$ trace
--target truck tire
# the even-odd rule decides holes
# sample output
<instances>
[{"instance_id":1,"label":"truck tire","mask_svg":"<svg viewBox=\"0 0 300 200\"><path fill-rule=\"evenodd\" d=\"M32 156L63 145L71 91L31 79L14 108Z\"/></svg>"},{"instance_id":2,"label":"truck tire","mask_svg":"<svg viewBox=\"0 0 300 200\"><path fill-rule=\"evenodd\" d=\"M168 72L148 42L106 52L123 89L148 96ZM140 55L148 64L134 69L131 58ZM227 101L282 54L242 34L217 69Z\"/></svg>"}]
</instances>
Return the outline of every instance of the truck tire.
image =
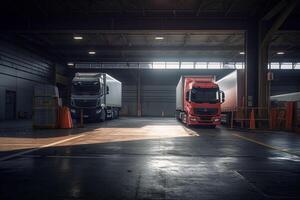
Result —
<instances>
[{"instance_id":1,"label":"truck tire","mask_svg":"<svg viewBox=\"0 0 300 200\"><path fill-rule=\"evenodd\" d=\"M115 118L115 113L113 108L111 111L111 119L110 117L111 120Z\"/></svg>"},{"instance_id":2,"label":"truck tire","mask_svg":"<svg viewBox=\"0 0 300 200\"><path fill-rule=\"evenodd\" d=\"M114 115L113 119L117 119L118 117L118 110L119 109L115 108L113 110Z\"/></svg>"},{"instance_id":3,"label":"truck tire","mask_svg":"<svg viewBox=\"0 0 300 200\"><path fill-rule=\"evenodd\" d=\"M119 109L117 107L116 112L115 118L117 118L115 119L119 118Z\"/></svg>"}]
</instances>

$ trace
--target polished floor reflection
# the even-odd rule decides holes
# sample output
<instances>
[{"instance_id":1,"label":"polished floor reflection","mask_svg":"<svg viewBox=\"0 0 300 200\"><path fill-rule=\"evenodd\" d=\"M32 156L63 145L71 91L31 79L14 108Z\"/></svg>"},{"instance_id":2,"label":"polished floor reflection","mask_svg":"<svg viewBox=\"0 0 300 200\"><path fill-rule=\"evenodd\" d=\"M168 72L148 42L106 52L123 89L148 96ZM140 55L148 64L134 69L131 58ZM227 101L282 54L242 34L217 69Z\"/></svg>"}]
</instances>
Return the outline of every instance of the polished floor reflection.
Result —
<instances>
[{"instance_id":1,"label":"polished floor reflection","mask_svg":"<svg viewBox=\"0 0 300 200\"><path fill-rule=\"evenodd\" d=\"M300 199L300 135L289 133L240 132L229 130L224 128L210 129L200 127L186 128L172 118L122 118L114 121L110 121L100 124L88 124L85 128L73 130L43 130L39 131L25 130L27 131L8 129L0 132L0 175L1 179L0 188L0 199L167 199Z\"/></svg>"}]
</instances>

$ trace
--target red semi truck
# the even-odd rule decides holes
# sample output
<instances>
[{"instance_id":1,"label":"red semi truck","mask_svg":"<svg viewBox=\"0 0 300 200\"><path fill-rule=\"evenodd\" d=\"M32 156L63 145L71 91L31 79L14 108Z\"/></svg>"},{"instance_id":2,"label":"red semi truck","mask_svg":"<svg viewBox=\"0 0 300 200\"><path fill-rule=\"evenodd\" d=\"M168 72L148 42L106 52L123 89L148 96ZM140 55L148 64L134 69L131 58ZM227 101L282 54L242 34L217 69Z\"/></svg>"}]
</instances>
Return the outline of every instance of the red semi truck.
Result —
<instances>
[{"instance_id":1,"label":"red semi truck","mask_svg":"<svg viewBox=\"0 0 300 200\"><path fill-rule=\"evenodd\" d=\"M184 123L188 125L202 125L211 127L215 127L220 124L221 104L225 101L225 97L224 92L220 91L217 83L216 85L214 76L182 76L180 79L176 88L176 118Z\"/></svg>"}]
</instances>

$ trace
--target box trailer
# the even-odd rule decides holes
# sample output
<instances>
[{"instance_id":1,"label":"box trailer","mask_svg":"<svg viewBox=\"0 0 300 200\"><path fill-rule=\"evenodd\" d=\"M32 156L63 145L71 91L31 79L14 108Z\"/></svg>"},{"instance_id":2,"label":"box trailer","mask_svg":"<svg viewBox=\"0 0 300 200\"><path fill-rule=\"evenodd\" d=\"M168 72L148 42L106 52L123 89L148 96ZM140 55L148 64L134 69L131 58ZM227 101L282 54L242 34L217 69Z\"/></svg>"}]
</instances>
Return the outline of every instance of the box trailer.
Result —
<instances>
[{"instance_id":1,"label":"box trailer","mask_svg":"<svg viewBox=\"0 0 300 200\"><path fill-rule=\"evenodd\" d=\"M77 119L81 117L82 113L84 119L89 119L95 121L103 121L106 119L113 119L119 117L119 112L121 108L122 96L122 83L111 76L105 73L76 73L72 81L71 105L71 109L72 117Z\"/></svg>"},{"instance_id":2,"label":"box trailer","mask_svg":"<svg viewBox=\"0 0 300 200\"><path fill-rule=\"evenodd\" d=\"M226 123L229 124L230 119L231 121L231 116L232 112L236 112L239 109L244 107L245 86L244 83L244 70L236 70L217 81L217 85L218 84L220 89L224 92L226 97L226 101L221 105L221 109L222 117L221 119L222 123Z\"/></svg>"},{"instance_id":3,"label":"box trailer","mask_svg":"<svg viewBox=\"0 0 300 200\"><path fill-rule=\"evenodd\" d=\"M180 79L176 88L176 118L184 123L188 125L201 125L213 127L220 124L221 103L225 102L225 97L223 92L219 90L219 86L215 82L214 76L182 76Z\"/></svg>"}]
</instances>

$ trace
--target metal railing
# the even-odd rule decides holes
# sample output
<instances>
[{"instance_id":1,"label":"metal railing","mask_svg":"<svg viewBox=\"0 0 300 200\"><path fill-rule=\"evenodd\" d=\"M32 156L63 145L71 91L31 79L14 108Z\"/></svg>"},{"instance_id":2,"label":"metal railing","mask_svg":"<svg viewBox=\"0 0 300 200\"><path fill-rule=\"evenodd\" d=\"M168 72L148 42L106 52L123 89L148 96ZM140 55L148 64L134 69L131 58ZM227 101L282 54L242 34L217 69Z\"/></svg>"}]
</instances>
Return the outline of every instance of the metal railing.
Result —
<instances>
[{"instance_id":1,"label":"metal railing","mask_svg":"<svg viewBox=\"0 0 300 200\"><path fill-rule=\"evenodd\" d=\"M239 107L230 111L228 109L226 113L229 115L229 120L227 120L228 124L230 128L247 128L254 129L258 128L258 129L281 130L293 130L293 122L295 117L293 116L294 110L293 102L286 102L284 106L280 107L269 108L251 107Z\"/></svg>"}]
</instances>

